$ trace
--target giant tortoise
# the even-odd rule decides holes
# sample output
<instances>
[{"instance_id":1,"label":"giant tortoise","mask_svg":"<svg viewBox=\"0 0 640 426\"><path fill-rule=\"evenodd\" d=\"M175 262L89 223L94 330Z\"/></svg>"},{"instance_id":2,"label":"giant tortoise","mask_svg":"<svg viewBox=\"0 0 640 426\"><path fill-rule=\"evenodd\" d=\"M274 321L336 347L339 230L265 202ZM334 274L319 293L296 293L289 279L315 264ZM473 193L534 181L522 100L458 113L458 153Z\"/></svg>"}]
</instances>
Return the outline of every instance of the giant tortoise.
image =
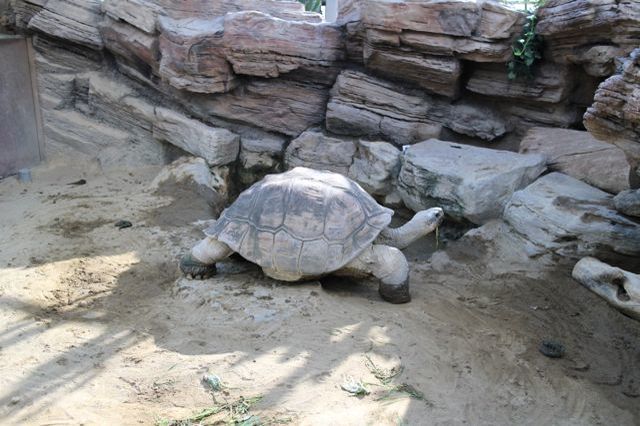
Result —
<instances>
[{"instance_id":1,"label":"giant tortoise","mask_svg":"<svg viewBox=\"0 0 640 426\"><path fill-rule=\"evenodd\" d=\"M394 211L380 205L356 183L340 174L297 167L285 173L269 175L246 190L224 211L214 225L206 231L207 237L197 244L180 262L181 270L187 275L198 278L206 278L216 273L215 263L236 252L246 259L259 265L267 276L285 281L311 280L327 274L359 277L372 276L379 280L379 292L383 299L393 303L409 302L409 268L406 258L400 250L419 238L431 232L440 224L444 215L442 209L434 208L418 212L411 221L399 228L388 228Z\"/></svg>"}]
</instances>

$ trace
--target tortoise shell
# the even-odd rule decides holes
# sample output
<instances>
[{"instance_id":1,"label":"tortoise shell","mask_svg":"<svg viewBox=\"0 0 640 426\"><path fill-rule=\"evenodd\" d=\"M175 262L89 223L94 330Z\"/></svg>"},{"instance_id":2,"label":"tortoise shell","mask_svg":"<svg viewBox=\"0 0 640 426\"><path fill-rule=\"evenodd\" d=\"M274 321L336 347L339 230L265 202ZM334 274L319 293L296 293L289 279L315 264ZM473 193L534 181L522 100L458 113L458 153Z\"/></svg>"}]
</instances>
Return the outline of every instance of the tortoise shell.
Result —
<instances>
[{"instance_id":1,"label":"tortoise shell","mask_svg":"<svg viewBox=\"0 0 640 426\"><path fill-rule=\"evenodd\" d=\"M223 242L246 259L255 263L279 276L296 278L301 277L317 276L338 270L359 255L391 221L393 211L380 205L355 182L337 173L298 167L285 173L269 175L246 190L225 210L212 228L207 233Z\"/></svg>"}]
</instances>

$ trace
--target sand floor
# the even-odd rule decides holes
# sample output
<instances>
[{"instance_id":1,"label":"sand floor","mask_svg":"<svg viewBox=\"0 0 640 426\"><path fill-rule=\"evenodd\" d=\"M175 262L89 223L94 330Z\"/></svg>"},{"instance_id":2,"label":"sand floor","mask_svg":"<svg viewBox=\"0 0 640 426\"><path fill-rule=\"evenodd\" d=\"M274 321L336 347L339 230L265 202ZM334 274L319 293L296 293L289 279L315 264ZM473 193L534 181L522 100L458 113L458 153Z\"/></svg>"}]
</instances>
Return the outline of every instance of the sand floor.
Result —
<instances>
[{"instance_id":1,"label":"sand floor","mask_svg":"<svg viewBox=\"0 0 640 426\"><path fill-rule=\"evenodd\" d=\"M237 258L221 266L217 277L199 282L180 277L176 261L203 234L195 221L212 219L201 199L182 197L178 201L152 194L147 187L159 169L140 169L132 173L50 166L34 169L32 184L22 184L10 177L0 182L0 423L22 425L107 425L166 424L243 398L253 403L248 414L224 412L204 420L212 423L236 420L245 424L346 425L640 425L640 323L618 313L571 279L569 266L561 266L540 279L523 272L488 276L483 263L492 260L469 259L467 267L435 273L424 251L429 243L410 248L412 303L397 306L380 300L374 283L333 280L286 285L264 277L260 270ZM561 340L567 351L563 359L546 358L537 350L541 339ZM340 388L348 377L365 383L371 394L355 397ZM385 386L373 375L370 360L380 369L401 371ZM200 380L206 374L218 375L225 387L214 392ZM123 218L134 225L119 231L113 224ZM67 185L84 177L86 185Z\"/></svg>"}]
</instances>

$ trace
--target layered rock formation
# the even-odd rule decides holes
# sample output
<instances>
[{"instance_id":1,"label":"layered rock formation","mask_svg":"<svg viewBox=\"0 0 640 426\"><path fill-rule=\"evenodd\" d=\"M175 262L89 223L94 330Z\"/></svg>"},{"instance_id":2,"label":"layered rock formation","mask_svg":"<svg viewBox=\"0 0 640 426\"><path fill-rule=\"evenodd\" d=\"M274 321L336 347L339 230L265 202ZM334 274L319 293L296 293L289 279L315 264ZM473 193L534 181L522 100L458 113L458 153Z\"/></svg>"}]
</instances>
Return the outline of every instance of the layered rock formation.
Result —
<instances>
[{"instance_id":1,"label":"layered rock formation","mask_svg":"<svg viewBox=\"0 0 640 426\"><path fill-rule=\"evenodd\" d=\"M597 90L594 103L587 111L584 117L584 126L597 138L617 145L625 152L629 160L632 171L630 178L632 184L636 187L640 186L640 136L640 49L636 49L624 62L620 73L613 76L603 82Z\"/></svg>"},{"instance_id":2,"label":"layered rock formation","mask_svg":"<svg viewBox=\"0 0 640 426\"><path fill-rule=\"evenodd\" d=\"M615 71L615 57L627 53L638 41L640 2L625 0L550 0L540 13L539 30L546 38L547 53L530 79L508 80L506 69L514 39L520 35L524 16L495 2L347 0L341 1L337 23L323 23L318 14L306 13L299 1L253 0L113 0L81 2L77 0L13 0L9 21L16 30L33 34L47 147L51 152L77 151L107 167L131 164L163 164L184 153L202 158L199 168L207 167L224 180L246 186L269 173L300 165L337 171L353 178L381 201L405 204L415 210L440 204L455 219L481 224L501 216L506 205L511 226L533 247L549 246L553 252L579 253L563 246L580 233L606 232L603 218L598 231L580 227L543 239L544 223L534 230L517 221L518 215L530 216L532 224L543 214L561 223L560 195L543 198L539 189L555 184L584 201L573 181L532 184L546 166L613 193L628 188L622 176L630 169L613 146L600 146L583 132L547 128L578 128L598 83ZM584 124L595 136L620 145L630 159L640 158L638 107L638 52L629 57L620 73L602 83ZM520 149L530 155L472 147L461 143L515 147L532 126ZM594 187L585 193L597 203L612 202ZM627 195L618 197L621 208L631 212ZM608 213L602 217L619 220Z\"/></svg>"},{"instance_id":3,"label":"layered rock formation","mask_svg":"<svg viewBox=\"0 0 640 426\"><path fill-rule=\"evenodd\" d=\"M505 62L510 56L511 41L520 31L522 22L521 15L498 5L487 2L456 2L452 1L436 2L392 2L374 0L365 3L362 22L365 30L363 55L365 65L382 75L411 82L430 92L454 98L460 93L459 80L463 70L462 59L478 62Z\"/></svg>"},{"instance_id":4,"label":"layered rock formation","mask_svg":"<svg viewBox=\"0 0 640 426\"><path fill-rule=\"evenodd\" d=\"M615 59L628 55L640 42L640 7L636 0L550 0L539 10L539 20L536 31L545 38L549 53L554 62L565 64L579 64L591 75L601 77L610 76L615 70Z\"/></svg>"}]
</instances>

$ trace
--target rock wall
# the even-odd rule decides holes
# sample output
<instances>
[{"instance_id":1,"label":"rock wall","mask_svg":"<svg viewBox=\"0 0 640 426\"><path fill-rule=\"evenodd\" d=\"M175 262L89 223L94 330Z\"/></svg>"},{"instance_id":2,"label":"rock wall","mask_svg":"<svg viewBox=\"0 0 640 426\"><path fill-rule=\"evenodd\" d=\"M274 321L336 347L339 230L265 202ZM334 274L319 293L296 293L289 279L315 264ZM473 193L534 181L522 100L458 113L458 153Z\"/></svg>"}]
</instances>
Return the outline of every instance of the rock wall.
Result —
<instances>
[{"instance_id":1,"label":"rock wall","mask_svg":"<svg viewBox=\"0 0 640 426\"><path fill-rule=\"evenodd\" d=\"M431 1L341 0L338 21L329 24L294 0L192 0L177 2L162 0L12 0L3 18L15 31L33 35L48 156L80 155L108 166L166 163L185 152L204 159L211 168L226 168L243 187L269 173L298 165L335 170L356 179L380 200L396 204L401 198L409 207L421 208L433 203L448 204L451 216L479 224L500 216L510 195L535 180L547 165L554 170L577 170L565 165L574 152L529 144L521 153L496 151L496 147L518 152L519 143L530 128L575 129L570 137L579 152L599 152L595 147L581 149L583 114L590 107L584 123L598 137L638 140L635 102L638 89L637 52L628 59L623 72L612 77L621 58L640 44L640 2L629 0L550 0L539 12L538 31L546 38L545 55L531 79L508 80L506 69L513 43L522 31L524 16L493 1ZM572 175L610 192L629 188L617 177L602 179L583 167ZM618 152L607 151L607 167L629 170ZM446 153L458 161L430 163L426 157ZM544 136L562 144L567 135L551 131ZM425 145L430 138L453 142ZM480 151L469 150L467 144L485 147ZM485 167L496 172L486 178ZM592 107L594 93L602 82Z\"/></svg>"}]
</instances>

